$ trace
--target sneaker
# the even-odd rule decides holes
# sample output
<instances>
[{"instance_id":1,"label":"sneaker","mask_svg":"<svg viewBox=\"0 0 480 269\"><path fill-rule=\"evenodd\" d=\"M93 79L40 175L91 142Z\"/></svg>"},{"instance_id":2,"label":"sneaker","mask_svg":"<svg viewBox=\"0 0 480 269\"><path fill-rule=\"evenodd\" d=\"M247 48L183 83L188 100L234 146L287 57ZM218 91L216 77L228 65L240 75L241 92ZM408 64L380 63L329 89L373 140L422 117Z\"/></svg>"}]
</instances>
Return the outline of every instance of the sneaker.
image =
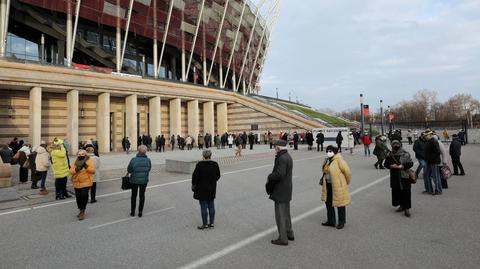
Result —
<instances>
[{"instance_id":1,"label":"sneaker","mask_svg":"<svg viewBox=\"0 0 480 269\"><path fill-rule=\"evenodd\" d=\"M214 224L210 224L209 223L208 228L212 228L210 229L214 228Z\"/></svg>"},{"instance_id":2,"label":"sneaker","mask_svg":"<svg viewBox=\"0 0 480 269\"><path fill-rule=\"evenodd\" d=\"M209 228L209 226L207 225L201 225L203 226L198 226L197 229L202 230Z\"/></svg>"},{"instance_id":3,"label":"sneaker","mask_svg":"<svg viewBox=\"0 0 480 269\"><path fill-rule=\"evenodd\" d=\"M277 239L275 240L271 240L271 243L275 245L286 246L288 246L288 241L286 242L279 240L281 239Z\"/></svg>"},{"instance_id":4,"label":"sneaker","mask_svg":"<svg viewBox=\"0 0 480 269\"><path fill-rule=\"evenodd\" d=\"M407 208L404 213L405 216L407 217L411 217L411 216L410 212Z\"/></svg>"},{"instance_id":5,"label":"sneaker","mask_svg":"<svg viewBox=\"0 0 480 269\"><path fill-rule=\"evenodd\" d=\"M324 226L335 227L335 224L333 223L327 222L325 222L320 225Z\"/></svg>"}]
</instances>

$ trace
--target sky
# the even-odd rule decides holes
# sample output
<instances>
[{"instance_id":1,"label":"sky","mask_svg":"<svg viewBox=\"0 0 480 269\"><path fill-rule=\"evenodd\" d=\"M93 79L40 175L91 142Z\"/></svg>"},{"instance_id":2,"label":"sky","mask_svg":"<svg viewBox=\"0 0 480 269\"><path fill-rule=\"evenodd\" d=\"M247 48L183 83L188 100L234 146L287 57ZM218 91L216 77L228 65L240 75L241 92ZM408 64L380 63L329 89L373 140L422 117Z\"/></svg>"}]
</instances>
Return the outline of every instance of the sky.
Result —
<instances>
[{"instance_id":1,"label":"sky","mask_svg":"<svg viewBox=\"0 0 480 269\"><path fill-rule=\"evenodd\" d=\"M480 0L301 0L281 0L280 14L270 39L270 47L260 83L262 89L260 94L275 97L277 87L279 97L288 100L290 91L291 101L296 101L297 96L301 102L319 109L332 109L336 111L359 107L359 94L364 93L365 103L370 105L370 110L379 108L379 100L383 99L385 106L394 105L403 100L410 100L418 90L425 89L438 91L438 100L443 102L457 93L469 93L480 100Z\"/></svg>"}]
</instances>

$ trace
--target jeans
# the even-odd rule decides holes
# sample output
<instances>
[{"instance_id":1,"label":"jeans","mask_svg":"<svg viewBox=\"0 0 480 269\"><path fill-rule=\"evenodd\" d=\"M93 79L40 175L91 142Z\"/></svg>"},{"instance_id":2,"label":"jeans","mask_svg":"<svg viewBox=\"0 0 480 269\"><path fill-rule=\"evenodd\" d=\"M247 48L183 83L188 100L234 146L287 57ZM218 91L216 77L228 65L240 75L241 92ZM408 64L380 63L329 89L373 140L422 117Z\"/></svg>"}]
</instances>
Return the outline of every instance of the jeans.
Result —
<instances>
[{"instance_id":1,"label":"jeans","mask_svg":"<svg viewBox=\"0 0 480 269\"><path fill-rule=\"evenodd\" d=\"M432 184L430 180L433 179L433 182L435 186L435 189L434 189L436 193L442 193L442 188L440 174L440 168L438 164L429 164L428 167L429 173L428 180L429 184ZM433 194L433 187L430 185L431 191Z\"/></svg>"},{"instance_id":2,"label":"jeans","mask_svg":"<svg viewBox=\"0 0 480 269\"><path fill-rule=\"evenodd\" d=\"M367 152L368 152L368 156L370 156L370 145L364 145L364 148L365 156L367 156Z\"/></svg>"},{"instance_id":3,"label":"jeans","mask_svg":"<svg viewBox=\"0 0 480 269\"><path fill-rule=\"evenodd\" d=\"M336 223L335 210L333 206L333 193L332 184L330 183L326 183L327 189L327 199L326 203L327 213L327 222L331 224L335 224ZM345 224L346 222L346 209L343 205L343 207L339 207L337 208L338 214L338 223L341 224Z\"/></svg>"},{"instance_id":4,"label":"jeans","mask_svg":"<svg viewBox=\"0 0 480 269\"><path fill-rule=\"evenodd\" d=\"M214 224L215 217L215 213L214 200L207 201L203 200L200 200L199 202L200 204L202 221L203 225ZM209 223L208 221L208 216L210 221Z\"/></svg>"},{"instance_id":5,"label":"jeans","mask_svg":"<svg viewBox=\"0 0 480 269\"><path fill-rule=\"evenodd\" d=\"M38 177L41 182L41 189L43 190L47 189L45 187L45 185L47 174L48 171L37 171L37 172L39 176L40 177Z\"/></svg>"},{"instance_id":6,"label":"jeans","mask_svg":"<svg viewBox=\"0 0 480 269\"><path fill-rule=\"evenodd\" d=\"M422 169L423 169L423 177L424 181L426 179L428 175L427 174L427 170L428 170L426 161L422 159L417 159L419 163L419 164L417 168L415 174L416 172L417 178ZM426 186L425 189L427 189Z\"/></svg>"},{"instance_id":7,"label":"jeans","mask_svg":"<svg viewBox=\"0 0 480 269\"><path fill-rule=\"evenodd\" d=\"M77 206L79 210L85 210L88 202L89 192L89 187L84 187L86 188L75 188L75 194L76 198Z\"/></svg>"},{"instance_id":8,"label":"jeans","mask_svg":"<svg viewBox=\"0 0 480 269\"><path fill-rule=\"evenodd\" d=\"M139 208L138 212L143 212L144 205L145 199L145 192L147 185L148 184L131 184L132 195L131 198L131 212L135 212L136 206L136 200L138 191L140 188L139 197Z\"/></svg>"},{"instance_id":9,"label":"jeans","mask_svg":"<svg viewBox=\"0 0 480 269\"><path fill-rule=\"evenodd\" d=\"M292 228L290 212L290 207L289 202L283 203L279 203L275 202L275 218L279 235L279 239L283 242L288 242L288 237L294 237L293 231Z\"/></svg>"}]
</instances>

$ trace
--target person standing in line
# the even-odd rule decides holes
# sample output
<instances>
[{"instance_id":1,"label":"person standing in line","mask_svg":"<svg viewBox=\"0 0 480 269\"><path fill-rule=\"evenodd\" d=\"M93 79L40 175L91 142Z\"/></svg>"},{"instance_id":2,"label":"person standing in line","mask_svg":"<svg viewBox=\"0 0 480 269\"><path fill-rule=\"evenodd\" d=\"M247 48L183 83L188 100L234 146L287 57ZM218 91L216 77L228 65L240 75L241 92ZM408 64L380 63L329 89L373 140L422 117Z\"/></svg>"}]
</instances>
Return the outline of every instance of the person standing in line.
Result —
<instances>
[{"instance_id":1,"label":"person standing in line","mask_svg":"<svg viewBox=\"0 0 480 269\"><path fill-rule=\"evenodd\" d=\"M161 143L161 137L162 136L158 135L157 136L155 139L155 146L156 144L155 151L158 152L159 152Z\"/></svg>"},{"instance_id":2,"label":"person standing in line","mask_svg":"<svg viewBox=\"0 0 480 269\"><path fill-rule=\"evenodd\" d=\"M407 132L407 137L409 145L413 144L412 136L412 132L409 128Z\"/></svg>"},{"instance_id":3,"label":"person standing in line","mask_svg":"<svg viewBox=\"0 0 480 269\"><path fill-rule=\"evenodd\" d=\"M466 144L465 137L465 132L462 128L458 134L458 136L462 146Z\"/></svg>"},{"instance_id":4,"label":"person standing in line","mask_svg":"<svg viewBox=\"0 0 480 269\"><path fill-rule=\"evenodd\" d=\"M227 139L229 148L232 148L234 139L232 135L233 134L229 134Z\"/></svg>"},{"instance_id":5,"label":"person standing in line","mask_svg":"<svg viewBox=\"0 0 480 269\"><path fill-rule=\"evenodd\" d=\"M73 163L70 169L70 174L72 174L72 181L75 192L76 200L79 211L77 217L80 221L85 219L86 215L85 214L86 207L88 202L89 190L93 183L93 176L96 170L93 161L89 157L85 150L79 150L77 154L77 159Z\"/></svg>"},{"instance_id":6,"label":"person standing in line","mask_svg":"<svg viewBox=\"0 0 480 269\"><path fill-rule=\"evenodd\" d=\"M427 181L425 193L428 193L433 195L437 195L442 194L442 188L440 175L441 155L441 150L439 144L437 140L433 138L433 131L427 131L425 137L427 141L425 151L425 156L428 167L427 178L423 180ZM435 186L434 190L432 183L432 179Z\"/></svg>"},{"instance_id":7,"label":"person standing in line","mask_svg":"<svg viewBox=\"0 0 480 269\"><path fill-rule=\"evenodd\" d=\"M205 140L203 135L201 133L200 135L199 133L197 142L198 144L198 149L203 149L203 147Z\"/></svg>"},{"instance_id":8,"label":"person standing in line","mask_svg":"<svg viewBox=\"0 0 480 269\"><path fill-rule=\"evenodd\" d=\"M352 132L348 132L347 137L347 149L349 149L350 153L353 154L354 144L354 138Z\"/></svg>"},{"instance_id":9,"label":"person standing in line","mask_svg":"<svg viewBox=\"0 0 480 269\"><path fill-rule=\"evenodd\" d=\"M130 149L131 145L130 141L128 137L126 137L125 144L126 153L128 156Z\"/></svg>"},{"instance_id":10,"label":"person standing in line","mask_svg":"<svg viewBox=\"0 0 480 269\"><path fill-rule=\"evenodd\" d=\"M362 142L364 146L364 151L365 157L370 157L370 147L371 141L370 137L368 133L365 133L362 139ZM368 152L368 156L367 154Z\"/></svg>"},{"instance_id":11,"label":"person standing in line","mask_svg":"<svg viewBox=\"0 0 480 269\"><path fill-rule=\"evenodd\" d=\"M308 146L308 150L312 150L313 148L313 140L314 142L313 133L310 131L308 131L305 136L306 136L306 138Z\"/></svg>"},{"instance_id":12,"label":"person standing in line","mask_svg":"<svg viewBox=\"0 0 480 269\"><path fill-rule=\"evenodd\" d=\"M298 148L299 136L297 132L295 131L293 135L293 142L294 150L298 150Z\"/></svg>"},{"instance_id":13,"label":"person standing in line","mask_svg":"<svg viewBox=\"0 0 480 269\"><path fill-rule=\"evenodd\" d=\"M139 198L138 217L142 217L145 200L145 193L146 189L149 179L149 174L151 170L151 160L146 156L147 148L143 145L138 148L138 152L136 156L130 160L127 170L130 175L130 180L132 193L131 200L131 211L130 216L135 216L136 204L137 193L139 194Z\"/></svg>"},{"instance_id":14,"label":"person standing in line","mask_svg":"<svg viewBox=\"0 0 480 269\"><path fill-rule=\"evenodd\" d=\"M336 227L338 229L343 229L346 223L346 206L350 204L351 198L349 190L349 186L351 179L351 172L349 167L345 160L344 160L336 147L330 145L326 148L327 158L322 167L323 176L320 181L322 188L321 200L325 202L327 210L327 221L321 224L324 226ZM336 206L338 213L338 222L336 222L335 211Z\"/></svg>"},{"instance_id":15,"label":"person standing in line","mask_svg":"<svg viewBox=\"0 0 480 269\"><path fill-rule=\"evenodd\" d=\"M214 137L214 143L217 149L221 149L221 139L219 135L220 134L216 134Z\"/></svg>"},{"instance_id":16,"label":"person standing in line","mask_svg":"<svg viewBox=\"0 0 480 269\"><path fill-rule=\"evenodd\" d=\"M343 138L342 133L343 132L339 131L337 136L336 138L336 142L338 150L338 152L342 152L341 146L342 144Z\"/></svg>"},{"instance_id":17,"label":"person standing in line","mask_svg":"<svg viewBox=\"0 0 480 269\"><path fill-rule=\"evenodd\" d=\"M241 154L243 146L241 145L243 144L242 135L240 134L238 134L235 139L235 146L236 144L235 155L236 157L240 157L243 155Z\"/></svg>"},{"instance_id":18,"label":"person standing in line","mask_svg":"<svg viewBox=\"0 0 480 269\"><path fill-rule=\"evenodd\" d=\"M273 147L273 142L274 136L272 132L270 131L269 130L267 134L268 136L268 142L270 146L270 149L274 148Z\"/></svg>"},{"instance_id":19,"label":"person standing in line","mask_svg":"<svg viewBox=\"0 0 480 269\"><path fill-rule=\"evenodd\" d=\"M377 158L377 162L374 165L376 169L385 169L383 165L383 163L386 157L386 154L388 150L388 148L386 144L386 137L384 136L377 136L375 139L375 147L373 153Z\"/></svg>"},{"instance_id":20,"label":"person standing in line","mask_svg":"<svg viewBox=\"0 0 480 269\"><path fill-rule=\"evenodd\" d=\"M171 149L173 152L175 148L175 135L172 135L170 139L170 143Z\"/></svg>"},{"instance_id":21,"label":"person standing in line","mask_svg":"<svg viewBox=\"0 0 480 269\"><path fill-rule=\"evenodd\" d=\"M461 149L461 142L460 142L457 134L452 135L453 139L450 145L449 151L450 157L451 155L452 164L454 171L453 175L457 175L464 176L465 174L463 166L461 162L460 163ZM460 174L458 173L458 169L460 169Z\"/></svg>"},{"instance_id":22,"label":"person standing in line","mask_svg":"<svg viewBox=\"0 0 480 269\"><path fill-rule=\"evenodd\" d=\"M290 212L290 203L292 199L292 181L293 161L287 149L287 144L285 140L279 140L275 142L275 152L276 152L273 170L268 176L266 187L267 193L270 199L274 201L275 214L275 218L279 236L276 240L271 240L272 244L283 246L287 246L289 241L294 241L294 233L292 228Z\"/></svg>"},{"instance_id":23,"label":"person standing in line","mask_svg":"<svg viewBox=\"0 0 480 269\"><path fill-rule=\"evenodd\" d=\"M187 135L186 140L185 138L185 142L187 146L187 150L191 150L193 148L192 141L193 143L192 138L190 135Z\"/></svg>"},{"instance_id":24,"label":"person standing in line","mask_svg":"<svg viewBox=\"0 0 480 269\"><path fill-rule=\"evenodd\" d=\"M70 166L68 159L66 150L63 145L63 141L60 139L55 139L52 148L51 152L52 164L55 180L56 200L61 199L61 200L72 197L68 194L66 186L67 186L67 178L69 174L69 170Z\"/></svg>"},{"instance_id":25,"label":"person standing in line","mask_svg":"<svg viewBox=\"0 0 480 269\"><path fill-rule=\"evenodd\" d=\"M255 141L255 137L253 133L251 131L250 134L248 136L248 140L250 148L250 150L253 150L253 148Z\"/></svg>"},{"instance_id":26,"label":"person standing in line","mask_svg":"<svg viewBox=\"0 0 480 269\"><path fill-rule=\"evenodd\" d=\"M19 150L17 153L18 154L19 174L19 182L22 183L27 183L28 179L28 167L24 167L26 160L27 162L28 157L31 152L29 144L24 144Z\"/></svg>"},{"instance_id":27,"label":"person standing in line","mask_svg":"<svg viewBox=\"0 0 480 269\"><path fill-rule=\"evenodd\" d=\"M51 164L50 156L44 146L41 146L45 143L42 140L42 145L38 146L36 150L37 154L36 159L36 171L38 175L37 175L41 183L40 189L40 193L46 195L48 192L45 185L48 171Z\"/></svg>"},{"instance_id":28,"label":"person standing in line","mask_svg":"<svg viewBox=\"0 0 480 269\"><path fill-rule=\"evenodd\" d=\"M415 151L415 158L418 160L419 164L417 168L415 173L418 179L418 176L422 170L423 168L423 179L425 179L428 177L427 170L428 170L427 166L425 153L426 147L426 142L424 138L424 134L422 133L414 143L413 148L414 153ZM424 192L428 192L428 180L424 180L424 184L425 188Z\"/></svg>"},{"instance_id":29,"label":"person standing in line","mask_svg":"<svg viewBox=\"0 0 480 269\"><path fill-rule=\"evenodd\" d=\"M322 153L323 151L324 135L322 131L318 131L320 132L316 135L317 151L318 152L319 152L321 148Z\"/></svg>"},{"instance_id":30,"label":"person standing in line","mask_svg":"<svg viewBox=\"0 0 480 269\"><path fill-rule=\"evenodd\" d=\"M392 151L388 155L385 162L385 167L390 169L390 185L392 193L392 206L397 207L396 212L404 212L405 217L410 217L411 215L410 211L411 205L411 182L408 173L405 171L413 167L413 162L411 158L409 153L402 148L402 143L397 140L393 140L391 145L392 147Z\"/></svg>"},{"instance_id":31,"label":"person standing in line","mask_svg":"<svg viewBox=\"0 0 480 269\"><path fill-rule=\"evenodd\" d=\"M196 227L200 230L214 227L215 215L214 199L216 198L216 192L217 182L221 176L219 167L216 161L211 160L212 152L209 150L204 150L202 154L203 156L203 160L197 163L194 171L192 175L192 190L194 199L198 200L201 208L202 226Z\"/></svg>"},{"instance_id":32,"label":"person standing in line","mask_svg":"<svg viewBox=\"0 0 480 269\"><path fill-rule=\"evenodd\" d=\"M160 146L159 151L162 152L162 151L165 152L165 144L166 140L163 134L162 134L160 138Z\"/></svg>"},{"instance_id":33,"label":"person standing in line","mask_svg":"<svg viewBox=\"0 0 480 269\"><path fill-rule=\"evenodd\" d=\"M97 181L98 183L100 176L100 167L101 163L100 162L100 158L94 154L94 148L90 147L87 147L86 151L90 159L92 160L95 167L95 172L93 178L92 186L90 189L90 203L95 203L97 202L96 197Z\"/></svg>"},{"instance_id":34,"label":"person standing in line","mask_svg":"<svg viewBox=\"0 0 480 269\"><path fill-rule=\"evenodd\" d=\"M18 145L18 138L16 137L15 136L11 142L10 142L8 146L11 150L13 154L12 155L12 156L16 154L19 148L18 147L19 143ZM9 161L8 163L10 163Z\"/></svg>"}]
</instances>

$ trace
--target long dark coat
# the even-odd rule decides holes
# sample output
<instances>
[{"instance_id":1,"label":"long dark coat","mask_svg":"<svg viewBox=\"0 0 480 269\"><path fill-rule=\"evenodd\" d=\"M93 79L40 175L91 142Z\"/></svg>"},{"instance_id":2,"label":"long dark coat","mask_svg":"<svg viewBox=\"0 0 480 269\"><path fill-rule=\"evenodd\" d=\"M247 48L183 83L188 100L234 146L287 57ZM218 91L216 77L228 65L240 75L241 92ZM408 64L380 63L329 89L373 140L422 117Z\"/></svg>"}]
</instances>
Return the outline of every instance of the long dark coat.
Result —
<instances>
[{"instance_id":1,"label":"long dark coat","mask_svg":"<svg viewBox=\"0 0 480 269\"><path fill-rule=\"evenodd\" d=\"M192 177L192 189L194 193L193 197L197 200L204 201L209 201L214 200L216 196L216 192L217 182L221 176L219 167L216 161L209 160L205 160L197 163L194 171Z\"/></svg>"},{"instance_id":2,"label":"long dark coat","mask_svg":"<svg viewBox=\"0 0 480 269\"><path fill-rule=\"evenodd\" d=\"M269 198L274 201L279 203L283 203L290 202L292 198L292 177L293 163L292 159L287 150L283 150L278 152L275 158L275 162L273 170L268 177L268 183L273 183L274 185L273 191Z\"/></svg>"}]
</instances>

